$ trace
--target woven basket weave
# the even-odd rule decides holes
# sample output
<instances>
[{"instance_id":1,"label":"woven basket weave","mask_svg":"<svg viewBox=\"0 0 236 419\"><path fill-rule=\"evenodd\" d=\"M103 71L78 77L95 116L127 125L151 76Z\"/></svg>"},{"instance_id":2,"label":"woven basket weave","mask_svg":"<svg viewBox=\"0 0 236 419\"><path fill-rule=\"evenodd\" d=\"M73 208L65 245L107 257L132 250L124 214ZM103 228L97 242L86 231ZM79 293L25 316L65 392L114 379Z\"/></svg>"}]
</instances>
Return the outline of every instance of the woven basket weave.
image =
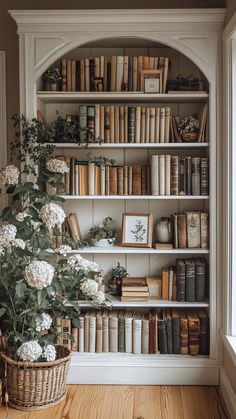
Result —
<instances>
[{"instance_id":1,"label":"woven basket weave","mask_svg":"<svg viewBox=\"0 0 236 419\"><path fill-rule=\"evenodd\" d=\"M66 381L71 355L71 351L60 345L56 346L57 356L56 360L51 362L18 362L14 361L3 353L0 353L0 358L4 361L6 370L7 386L9 397L9 405L20 410L39 410L48 408L61 402L64 398L66 394Z\"/></svg>"}]
</instances>

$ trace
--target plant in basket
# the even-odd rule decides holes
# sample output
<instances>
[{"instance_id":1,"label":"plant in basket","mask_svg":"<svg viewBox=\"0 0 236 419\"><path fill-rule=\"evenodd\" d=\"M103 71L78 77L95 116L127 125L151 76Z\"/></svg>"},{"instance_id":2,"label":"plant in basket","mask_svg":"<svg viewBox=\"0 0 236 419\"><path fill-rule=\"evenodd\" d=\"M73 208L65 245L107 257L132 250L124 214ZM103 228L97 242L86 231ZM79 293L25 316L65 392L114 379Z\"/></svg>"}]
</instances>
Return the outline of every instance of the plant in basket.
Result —
<instances>
[{"instance_id":1,"label":"plant in basket","mask_svg":"<svg viewBox=\"0 0 236 419\"><path fill-rule=\"evenodd\" d=\"M178 126L178 129L181 135L182 140L188 142L192 142L197 141L199 135L200 129L200 124L198 119L196 115L191 115L189 116L184 118Z\"/></svg>"},{"instance_id":2,"label":"plant in basket","mask_svg":"<svg viewBox=\"0 0 236 419\"><path fill-rule=\"evenodd\" d=\"M78 315L81 310L77 299L88 298L96 307L105 306L107 302L102 289L103 275L98 265L77 255L66 257L70 246L64 245L53 251L52 249L53 239L65 218L65 212L59 204L63 199L55 195L49 195L41 189L42 185L49 180L54 187L62 187L62 175L70 170L63 161L53 158L51 149L39 145L37 141L37 131L33 121L29 122L19 117L15 125L16 135L11 147L12 153L21 161L23 169L21 173L15 165L11 164L0 170L0 181L2 185L11 196L11 204L0 213L0 326L4 341L4 351L0 355L5 364L5 386L9 396L9 404L19 409L28 410L45 408L59 402L64 398L66 390L66 377L71 355L69 350L62 346L56 344L57 339L56 320L66 315L75 327L79 327ZM35 181L24 181L22 175L37 175ZM37 171L34 165L40 161Z\"/></svg>"},{"instance_id":3,"label":"plant in basket","mask_svg":"<svg viewBox=\"0 0 236 419\"><path fill-rule=\"evenodd\" d=\"M173 91L196 91L200 90L200 85L202 84L202 80L197 77L194 77L193 74L192 74L188 76L184 76L180 74L174 79L169 80L168 83L168 90Z\"/></svg>"},{"instance_id":4,"label":"plant in basket","mask_svg":"<svg viewBox=\"0 0 236 419\"><path fill-rule=\"evenodd\" d=\"M114 245L117 236L117 232L115 228L112 225L112 218L110 217L106 217L101 224L96 225L90 228L89 232L88 233L88 239L92 242L93 246L110 246Z\"/></svg>"},{"instance_id":5,"label":"plant in basket","mask_svg":"<svg viewBox=\"0 0 236 419\"><path fill-rule=\"evenodd\" d=\"M61 78L61 73L59 68L55 66L52 66L43 73L42 77L41 77L44 84L44 90L49 91L56 91L60 90Z\"/></svg>"}]
</instances>

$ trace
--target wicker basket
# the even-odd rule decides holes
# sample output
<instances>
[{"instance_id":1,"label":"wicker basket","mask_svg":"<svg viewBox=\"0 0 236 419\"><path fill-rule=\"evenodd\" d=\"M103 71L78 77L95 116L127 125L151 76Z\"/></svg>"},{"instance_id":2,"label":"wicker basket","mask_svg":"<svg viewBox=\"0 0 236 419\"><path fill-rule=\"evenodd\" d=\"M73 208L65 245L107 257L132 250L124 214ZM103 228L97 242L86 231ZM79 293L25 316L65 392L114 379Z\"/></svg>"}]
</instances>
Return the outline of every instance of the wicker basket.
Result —
<instances>
[{"instance_id":1,"label":"wicker basket","mask_svg":"<svg viewBox=\"0 0 236 419\"><path fill-rule=\"evenodd\" d=\"M0 352L0 358L4 361L6 370L7 387L9 396L9 405L19 410L39 410L48 408L59 403L65 398L66 392L66 381L71 355L71 351L60 345L56 346L57 356L57 360L50 362L17 362Z\"/></svg>"},{"instance_id":2,"label":"wicker basket","mask_svg":"<svg viewBox=\"0 0 236 419\"><path fill-rule=\"evenodd\" d=\"M191 133L182 133L181 136L183 142L196 142L198 140L199 134L194 132L189 132Z\"/></svg>"}]
</instances>

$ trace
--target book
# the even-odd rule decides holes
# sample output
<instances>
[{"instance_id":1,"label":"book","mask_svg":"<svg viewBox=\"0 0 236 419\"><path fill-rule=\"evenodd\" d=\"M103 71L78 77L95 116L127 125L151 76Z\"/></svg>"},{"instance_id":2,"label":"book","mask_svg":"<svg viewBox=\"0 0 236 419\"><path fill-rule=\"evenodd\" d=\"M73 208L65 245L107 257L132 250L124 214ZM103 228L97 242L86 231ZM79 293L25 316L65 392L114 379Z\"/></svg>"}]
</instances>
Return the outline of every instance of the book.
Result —
<instances>
[{"instance_id":1,"label":"book","mask_svg":"<svg viewBox=\"0 0 236 419\"><path fill-rule=\"evenodd\" d=\"M133 353L137 355L141 354L141 334L142 318L142 314L140 313L135 313L133 317Z\"/></svg>"},{"instance_id":2,"label":"book","mask_svg":"<svg viewBox=\"0 0 236 419\"><path fill-rule=\"evenodd\" d=\"M200 247L208 249L209 247L209 217L208 213L202 212L200 214Z\"/></svg>"},{"instance_id":3,"label":"book","mask_svg":"<svg viewBox=\"0 0 236 419\"><path fill-rule=\"evenodd\" d=\"M141 169L141 165L133 165L132 168L132 194L135 195L141 195L142 189L142 184Z\"/></svg>"},{"instance_id":4,"label":"book","mask_svg":"<svg viewBox=\"0 0 236 419\"><path fill-rule=\"evenodd\" d=\"M173 195L178 195L179 191L179 157L175 155L172 155L171 158L171 177L170 194Z\"/></svg>"},{"instance_id":5,"label":"book","mask_svg":"<svg viewBox=\"0 0 236 419\"><path fill-rule=\"evenodd\" d=\"M162 278L158 277L153 277L149 276L146 278L149 294L150 299L161 299L162 297Z\"/></svg>"},{"instance_id":6,"label":"book","mask_svg":"<svg viewBox=\"0 0 236 419\"><path fill-rule=\"evenodd\" d=\"M186 166L185 162L186 162L185 158L181 157L179 157L179 194L182 195L186 195Z\"/></svg>"},{"instance_id":7,"label":"book","mask_svg":"<svg viewBox=\"0 0 236 419\"><path fill-rule=\"evenodd\" d=\"M130 143L134 143L135 139L135 107L130 107L129 105L128 110L128 142Z\"/></svg>"},{"instance_id":8,"label":"book","mask_svg":"<svg viewBox=\"0 0 236 419\"><path fill-rule=\"evenodd\" d=\"M94 311L91 311L89 317L89 340L88 338L89 346L89 350L87 351L94 353L96 348L96 316Z\"/></svg>"},{"instance_id":9,"label":"book","mask_svg":"<svg viewBox=\"0 0 236 419\"><path fill-rule=\"evenodd\" d=\"M120 142L119 125L119 106L115 106L114 109L114 141L115 143L119 143Z\"/></svg>"},{"instance_id":10,"label":"book","mask_svg":"<svg viewBox=\"0 0 236 419\"><path fill-rule=\"evenodd\" d=\"M149 352L150 354L154 354L158 353L158 331L157 326L158 316L154 309L149 314Z\"/></svg>"},{"instance_id":11,"label":"book","mask_svg":"<svg viewBox=\"0 0 236 419\"><path fill-rule=\"evenodd\" d=\"M157 155L152 155L151 160L151 189L152 195L159 195L159 156Z\"/></svg>"},{"instance_id":12,"label":"book","mask_svg":"<svg viewBox=\"0 0 236 419\"><path fill-rule=\"evenodd\" d=\"M200 194L205 196L209 194L209 159L207 158L201 158L201 161L200 166L201 164L200 174L201 178L200 179Z\"/></svg>"},{"instance_id":13,"label":"book","mask_svg":"<svg viewBox=\"0 0 236 419\"><path fill-rule=\"evenodd\" d=\"M183 355L185 355L189 353L189 334L188 321L188 317L186 312L182 310L180 316L180 353Z\"/></svg>"},{"instance_id":14,"label":"book","mask_svg":"<svg viewBox=\"0 0 236 419\"><path fill-rule=\"evenodd\" d=\"M164 143L165 141L165 108L161 108L160 111L160 143Z\"/></svg>"},{"instance_id":15,"label":"book","mask_svg":"<svg viewBox=\"0 0 236 419\"><path fill-rule=\"evenodd\" d=\"M62 91L67 91L67 60L63 59L61 61L61 83Z\"/></svg>"},{"instance_id":16,"label":"book","mask_svg":"<svg viewBox=\"0 0 236 419\"><path fill-rule=\"evenodd\" d=\"M66 74L67 74L66 78L67 82L67 90L69 93L72 89L72 64L71 60L68 60L66 61L67 65Z\"/></svg>"},{"instance_id":17,"label":"book","mask_svg":"<svg viewBox=\"0 0 236 419\"><path fill-rule=\"evenodd\" d=\"M149 134L150 143L154 143L155 141L155 109L156 108L152 107L150 109L150 136Z\"/></svg>"},{"instance_id":18,"label":"book","mask_svg":"<svg viewBox=\"0 0 236 419\"><path fill-rule=\"evenodd\" d=\"M142 315L141 335L141 353L144 354L149 354L149 321L147 313Z\"/></svg>"},{"instance_id":19,"label":"book","mask_svg":"<svg viewBox=\"0 0 236 419\"><path fill-rule=\"evenodd\" d=\"M117 195L118 193L117 173L117 167L115 166L110 166L109 169L109 195Z\"/></svg>"},{"instance_id":20,"label":"book","mask_svg":"<svg viewBox=\"0 0 236 419\"><path fill-rule=\"evenodd\" d=\"M181 248L186 248L187 246L187 232L186 215L183 213L179 213L177 217L177 221L178 237L178 247Z\"/></svg>"},{"instance_id":21,"label":"book","mask_svg":"<svg viewBox=\"0 0 236 419\"><path fill-rule=\"evenodd\" d=\"M184 302L185 300L185 293L186 279L185 264L183 259L177 259L177 297L177 301Z\"/></svg>"},{"instance_id":22,"label":"book","mask_svg":"<svg viewBox=\"0 0 236 419\"><path fill-rule=\"evenodd\" d=\"M164 300L168 300L168 296L169 292L168 293L169 283L169 274L168 269L164 268L162 270L162 299Z\"/></svg>"},{"instance_id":23,"label":"book","mask_svg":"<svg viewBox=\"0 0 236 419\"><path fill-rule=\"evenodd\" d=\"M116 91L120 92L123 90L124 76L124 57L122 56L117 56L116 59Z\"/></svg>"},{"instance_id":24,"label":"book","mask_svg":"<svg viewBox=\"0 0 236 419\"><path fill-rule=\"evenodd\" d=\"M178 310L174 308L172 310L172 335L173 349L173 353L176 354L180 354L180 315L179 310Z\"/></svg>"},{"instance_id":25,"label":"book","mask_svg":"<svg viewBox=\"0 0 236 419\"><path fill-rule=\"evenodd\" d=\"M124 143L124 135L125 137L124 128L125 127L124 120L124 106L120 106L119 109L119 139L120 143Z\"/></svg>"},{"instance_id":26,"label":"book","mask_svg":"<svg viewBox=\"0 0 236 419\"><path fill-rule=\"evenodd\" d=\"M115 92L116 90L116 70L117 72L116 68L117 64L116 62L117 58L116 56L112 56L111 59L111 85L110 90L111 92Z\"/></svg>"},{"instance_id":27,"label":"book","mask_svg":"<svg viewBox=\"0 0 236 419\"><path fill-rule=\"evenodd\" d=\"M200 323L199 318L196 312L192 311L188 311L187 315L188 317L188 325L189 345L189 354L193 356L198 355L199 353L199 347L200 327Z\"/></svg>"},{"instance_id":28,"label":"book","mask_svg":"<svg viewBox=\"0 0 236 419\"><path fill-rule=\"evenodd\" d=\"M131 311L127 311L125 314L125 352L128 353L132 353L132 330L133 314Z\"/></svg>"},{"instance_id":29,"label":"book","mask_svg":"<svg viewBox=\"0 0 236 419\"><path fill-rule=\"evenodd\" d=\"M201 158L197 157L192 157L192 195L200 195L201 193L201 188L200 190L201 182L200 184L201 176L200 166L201 168Z\"/></svg>"},{"instance_id":30,"label":"book","mask_svg":"<svg viewBox=\"0 0 236 419\"><path fill-rule=\"evenodd\" d=\"M125 352L125 311L121 310L120 309L118 316L118 352Z\"/></svg>"},{"instance_id":31,"label":"book","mask_svg":"<svg viewBox=\"0 0 236 419\"><path fill-rule=\"evenodd\" d=\"M200 236L201 232L200 213L198 212L186 212L187 230L187 240L188 248L200 248L201 242Z\"/></svg>"},{"instance_id":32,"label":"book","mask_svg":"<svg viewBox=\"0 0 236 419\"><path fill-rule=\"evenodd\" d=\"M77 351L78 349L78 328L74 328L74 326L71 330L72 337L71 348L72 351Z\"/></svg>"},{"instance_id":33,"label":"book","mask_svg":"<svg viewBox=\"0 0 236 419\"><path fill-rule=\"evenodd\" d=\"M168 353L167 342L167 337L166 322L163 318L159 318L158 321L158 342L160 354L166 354Z\"/></svg>"},{"instance_id":34,"label":"book","mask_svg":"<svg viewBox=\"0 0 236 419\"><path fill-rule=\"evenodd\" d=\"M165 155L160 155L159 158L159 194L163 196L165 195Z\"/></svg>"},{"instance_id":35,"label":"book","mask_svg":"<svg viewBox=\"0 0 236 419\"><path fill-rule=\"evenodd\" d=\"M193 260L189 259L185 259L185 297L186 301L191 302L195 302L195 264Z\"/></svg>"},{"instance_id":36,"label":"book","mask_svg":"<svg viewBox=\"0 0 236 419\"><path fill-rule=\"evenodd\" d=\"M165 195L167 195L169 196L171 192L171 156L169 155L165 155Z\"/></svg>"},{"instance_id":37,"label":"book","mask_svg":"<svg viewBox=\"0 0 236 419\"><path fill-rule=\"evenodd\" d=\"M196 258L195 261L195 290L196 300L197 302L201 302L205 300L206 294L206 263L204 259L205 258Z\"/></svg>"},{"instance_id":38,"label":"book","mask_svg":"<svg viewBox=\"0 0 236 419\"><path fill-rule=\"evenodd\" d=\"M77 215L76 213L70 213L67 217L68 226L69 226L70 235L71 235L73 239L77 240L81 240L81 234L78 220Z\"/></svg>"},{"instance_id":39,"label":"book","mask_svg":"<svg viewBox=\"0 0 236 419\"><path fill-rule=\"evenodd\" d=\"M101 310L98 310L96 314L96 353L101 353L103 350L103 339L102 320L102 314Z\"/></svg>"},{"instance_id":40,"label":"book","mask_svg":"<svg viewBox=\"0 0 236 419\"><path fill-rule=\"evenodd\" d=\"M110 352L118 352L118 312L115 310L113 310L109 315L109 344Z\"/></svg>"},{"instance_id":41,"label":"book","mask_svg":"<svg viewBox=\"0 0 236 419\"><path fill-rule=\"evenodd\" d=\"M167 352L168 354L172 354L173 352L173 339L172 322L172 317L170 309L164 309L163 312L163 318L165 318L166 324L167 345Z\"/></svg>"},{"instance_id":42,"label":"book","mask_svg":"<svg viewBox=\"0 0 236 419\"><path fill-rule=\"evenodd\" d=\"M173 249L173 244L171 243L156 243L155 246L157 250L169 250Z\"/></svg>"},{"instance_id":43,"label":"book","mask_svg":"<svg viewBox=\"0 0 236 419\"><path fill-rule=\"evenodd\" d=\"M63 317L61 321L61 341L63 346L70 350L71 350L71 338L70 340L71 333L71 321L67 317Z\"/></svg>"},{"instance_id":44,"label":"book","mask_svg":"<svg viewBox=\"0 0 236 419\"><path fill-rule=\"evenodd\" d=\"M79 336L78 338L79 346L78 348L79 352L84 352L84 314L81 314L80 312L79 319L80 324L79 331Z\"/></svg>"},{"instance_id":45,"label":"book","mask_svg":"<svg viewBox=\"0 0 236 419\"><path fill-rule=\"evenodd\" d=\"M102 315L102 352L106 353L109 352L109 321L108 314L105 310Z\"/></svg>"},{"instance_id":46,"label":"book","mask_svg":"<svg viewBox=\"0 0 236 419\"><path fill-rule=\"evenodd\" d=\"M198 315L200 323L200 327L199 346L199 354L202 355L208 355L209 353L209 318L207 314L204 309L199 309L198 311Z\"/></svg>"}]
</instances>

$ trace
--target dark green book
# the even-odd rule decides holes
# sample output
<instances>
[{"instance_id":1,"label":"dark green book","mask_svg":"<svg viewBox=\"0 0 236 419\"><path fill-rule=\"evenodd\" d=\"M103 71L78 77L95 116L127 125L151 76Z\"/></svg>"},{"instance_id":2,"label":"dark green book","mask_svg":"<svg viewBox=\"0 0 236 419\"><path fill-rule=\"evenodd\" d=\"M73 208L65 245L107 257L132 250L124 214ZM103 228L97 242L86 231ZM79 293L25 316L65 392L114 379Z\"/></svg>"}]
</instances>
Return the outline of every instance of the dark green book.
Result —
<instances>
[{"instance_id":1,"label":"dark green book","mask_svg":"<svg viewBox=\"0 0 236 419\"><path fill-rule=\"evenodd\" d=\"M201 195L208 195L209 193L209 159L207 158L201 158L201 182L200 186L201 190Z\"/></svg>"},{"instance_id":2,"label":"dark green book","mask_svg":"<svg viewBox=\"0 0 236 419\"><path fill-rule=\"evenodd\" d=\"M135 139L135 107L128 107L128 142L130 143L134 143Z\"/></svg>"},{"instance_id":3,"label":"dark green book","mask_svg":"<svg viewBox=\"0 0 236 419\"><path fill-rule=\"evenodd\" d=\"M172 329L173 347L173 353L176 354L180 354L180 318L179 311L176 309L172 309Z\"/></svg>"},{"instance_id":4,"label":"dark green book","mask_svg":"<svg viewBox=\"0 0 236 419\"><path fill-rule=\"evenodd\" d=\"M185 273L185 264L183 259L177 259L177 301L184 302L185 300L185 280L186 282Z\"/></svg>"},{"instance_id":5,"label":"dark green book","mask_svg":"<svg viewBox=\"0 0 236 419\"><path fill-rule=\"evenodd\" d=\"M199 157L192 157L192 195L200 195L201 193L200 187L201 175L200 177L201 171L201 158Z\"/></svg>"},{"instance_id":6,"label":"dark green book","mask_svg":"<svg viewBox=\"0 0 236 419\"><path fill-rule=\"evenodd\" d=\"M118 352L125 352L125 319L124 315L125 313L124 311L120 311L118 317Z\"/></svg>"},{"instance_id":7,"label":"dark green book","mask_svg":"<svg viewBox=\"0 0 236 419\"><path fill-rule=\"evenodd\" d=\"M158 319L158 348L160 353L162 354L166 354L168 353L167 346L167 336L166 323L164 319Z\"/></svg>"},{"instance_id":8,"label":"dark green book","mask_svg":"<svg viewBox=\"0 0 236 419\"><path fill-rule=\"evenodd\" d=\"M197 302L201 302L205 300L206 296L206 263L204 259L205 258L196 258L195 261L195 292L196 300Z\"/></svg>"},{"instance_id":9,"label":"dark green book","mask_svg":"<svg viewBox=\"0 0 236 419\"><path fill-rule=\"evenodd\" d=\"M186 164L185 160L187 160L183 157L180 157L179 160L179 194L184 195L186 195Z\"/></svg>"},{"instance_id":10,"label":"dark green book","mask_svg":"<svg viewBox=\"0 0 236 419\"><path fill-rule=\"evenodd\" d=\"M200 309L198 310L198 314L200 321L200 328L199 347L199 354L202 355L209 355L209 318L207 314L204 309Z\"/></svg>"},{"instance_id":11,"label":"dark green book","mask_svg":"<svg viewBox=\"0 0 236 419\"><path fill-rule=\"evenodd\" d=\"M192 158L190 157L186 157L186 194L188 195L192 195Z\"/></svg>"},{"instance_id":12,"label":"dark green book","mask_svg":"<svg viewBox=\"0 0 236 419\"><path fill-rule=\"evenodd\" d=\"M193 260L191 259L185 259L185 287L186 301L191 302L195 302L195 264Z\"/></svg>"}]
</instances>

